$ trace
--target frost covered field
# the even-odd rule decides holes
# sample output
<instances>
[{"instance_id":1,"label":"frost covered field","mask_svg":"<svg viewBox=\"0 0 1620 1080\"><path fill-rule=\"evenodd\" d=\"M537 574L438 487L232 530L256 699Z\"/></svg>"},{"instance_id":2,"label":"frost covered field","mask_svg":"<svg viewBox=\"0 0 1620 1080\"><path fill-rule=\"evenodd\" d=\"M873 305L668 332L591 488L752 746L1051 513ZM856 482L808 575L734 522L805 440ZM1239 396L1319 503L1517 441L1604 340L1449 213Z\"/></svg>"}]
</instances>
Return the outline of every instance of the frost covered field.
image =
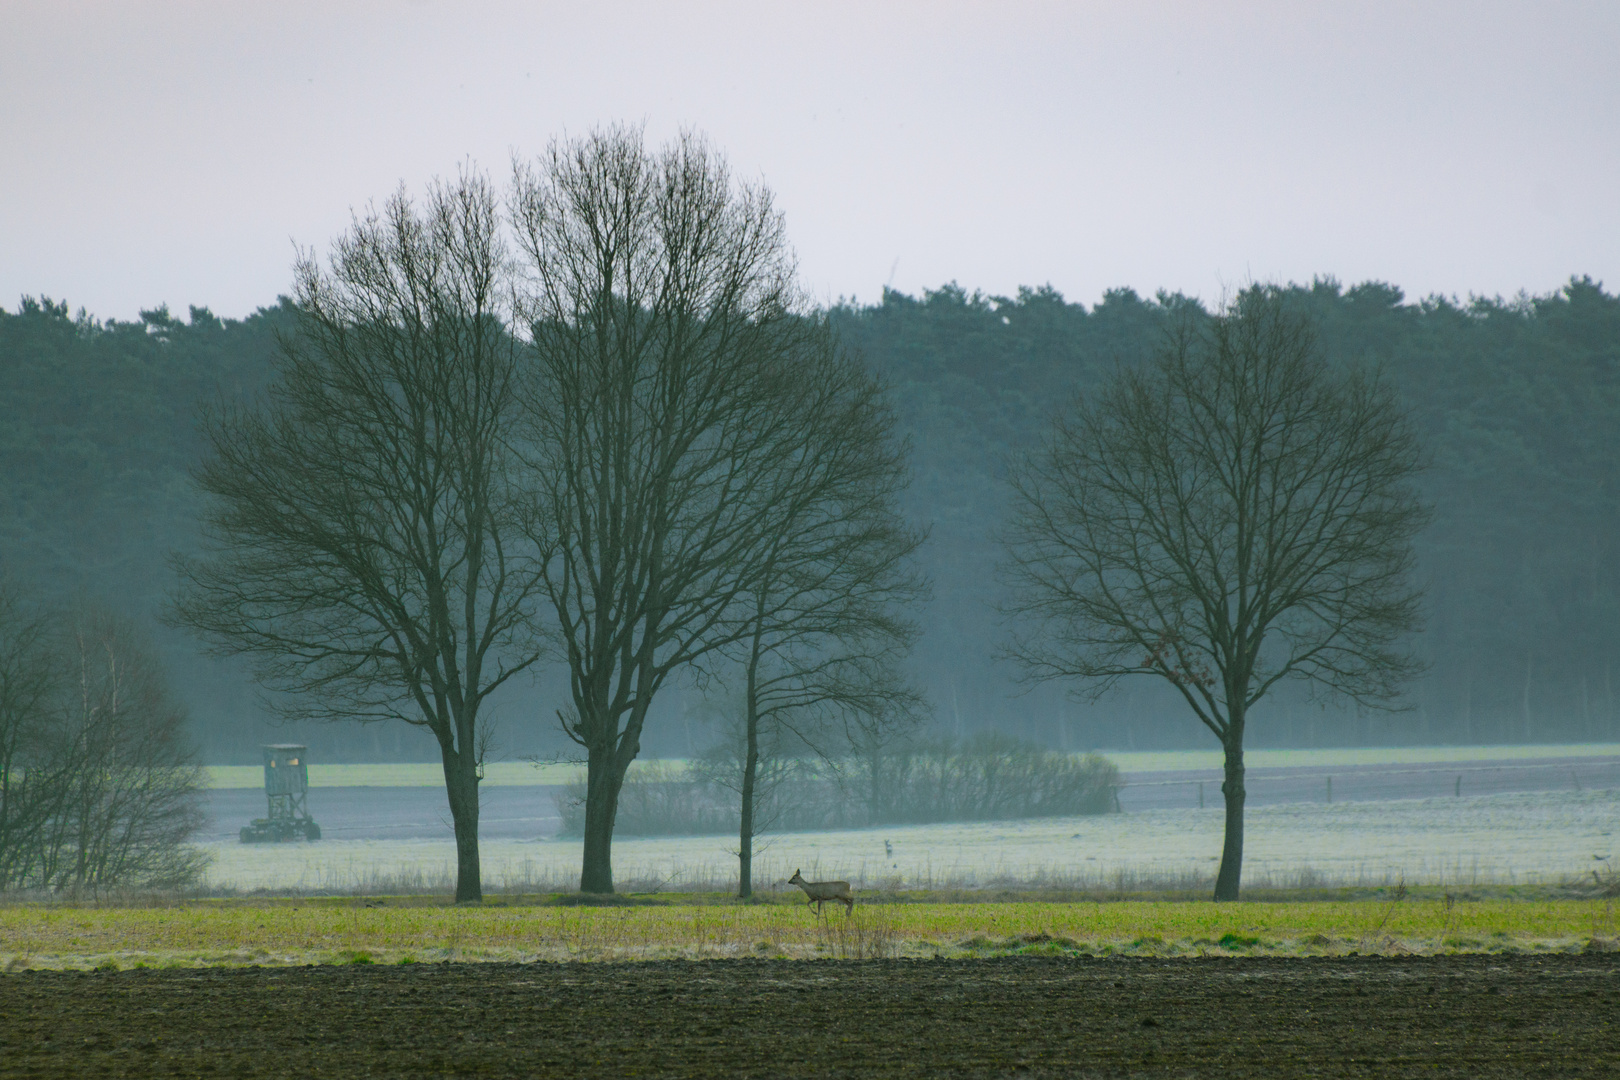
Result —
<instances>
[{"instance_id":1,"label":"frost covered field","mask_svg":"<svg viewBox=\"0 0 1620 1080\"><path fill-rule=\"evenodd\" d=\"M1615 825L1620 824L1620 790L1613 789L1377 802L1256 806L1246 814L1245 880L1286 883L1308 873L1324 883L1404 879L1409 884L1554 882L1613 865ZM983 885L1002 880L1105 880L1118 873L1156 877L1212 875L1221 846L1222 810L1156 810L1100 817L788 834L764 837L758 843L755 878L762 886L781 881L801 866L808 877L845 877L863 888L896 883L908 886ZM430 887L453 879L454 845L447 840L341 840L250 847L226 840L203 845L216 856L208 883L220 889L349 889L396 882ZM638 889L735 881L734 841L721 837L626 839L614 843L615 878ZM493 839L481 844L485 887L572 887L580 868L579 841Z\"/></svg>"}]
</instances>

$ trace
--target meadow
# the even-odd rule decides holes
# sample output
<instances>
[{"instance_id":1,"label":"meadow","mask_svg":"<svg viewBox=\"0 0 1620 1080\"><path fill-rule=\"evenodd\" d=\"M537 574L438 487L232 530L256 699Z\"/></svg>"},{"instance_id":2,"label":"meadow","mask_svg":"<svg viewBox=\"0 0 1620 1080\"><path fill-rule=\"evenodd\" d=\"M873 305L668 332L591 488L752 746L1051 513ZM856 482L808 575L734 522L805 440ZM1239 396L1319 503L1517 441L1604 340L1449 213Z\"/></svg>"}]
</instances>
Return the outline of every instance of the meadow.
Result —
<instances>
[{"instance_id":1,"label":"meadow","mask_svg":"<svg viewBox=\"0 0 1620 1080\"><path fill-rule=\"evenodd\" d=\"M1379 899L1227 904L1155 901L940 903L897 896L865 898L850 915L829 909L824 915L783 895L747 905L716 896L625 898L622 906L578 906L561 897L509 897L469 908L421 898L194 901L142 907L15 904L0 908L0 970L415 963L454 961L613 961L755 957L786 958L974 957L1012 954L1178 956L1318 956L1611 951L1617 926L1613 899L1470 899L1390 890Z\"/></svg>"},{"instance_id":2,"label":"meadow","mask_svg":"<svg viewBox=\"0 0 1620 1080\"><path fill-rule=\"evenodd\" d=\"M1264 805L1247 812L1244 903L1205 903L1220 846L1223 813L1217 807L1150 810L1104 816L782 834L761 838L756 855L756 901L736 902L734 841L727 837L617 838L613 857L622 896L609 906L585 906L576 893L579 840L499 838L482 843L486 901L478 906L451 907L454 846L446 839L357 839L246 846L224 838L202 845L214 858L203 887L187 895L113 897L86 903L16 898L0 905L0 970L433 963L438 962L769 958L983 957L1013 954L1175 956L1339 956L1612 951L1617 937L1614 826L1620 819L1620 791L1589 789L1387 801ZM812 879L846 878L856 885L857 908L817 915L785 881L799 867ZM360 779L406 787L420 766L329 766L329 778L365 799ZM1271 764L1359 765L1364 751L1321 751ZM1145 755L1133 768L1198 767L1192 759ZM533 767L498 773L497 786L533 786Z\"/></svg>"}]
</instances>

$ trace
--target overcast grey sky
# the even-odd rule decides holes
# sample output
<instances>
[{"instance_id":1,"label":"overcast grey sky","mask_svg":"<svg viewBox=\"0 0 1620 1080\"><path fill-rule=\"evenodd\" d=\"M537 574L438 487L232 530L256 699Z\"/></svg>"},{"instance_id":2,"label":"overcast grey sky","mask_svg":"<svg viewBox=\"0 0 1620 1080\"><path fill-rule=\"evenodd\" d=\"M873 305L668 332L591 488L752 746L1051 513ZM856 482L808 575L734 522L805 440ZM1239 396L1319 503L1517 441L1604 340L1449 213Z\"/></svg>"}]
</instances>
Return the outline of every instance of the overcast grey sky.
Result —
<instances>
[{"instance_id":1,"label":"overcast grey sky","mask_svg":"<svg viewBox=\"0 0 1620 1080\"><path fill-rule=\"evenodd\" d=\"M1090 305L1109 287L1172 288L1211 298L1245 280L1386 279L1412 295L1547 292L1578 272L1620 287L1620 2L1062 3L298 3L4 3L0 20L0 307L40 293L119 319L161 302L240 317L287 289L294 242L324 248L356 207L474 160L498 175L560 133L620 120L644 123L655 141L687 126L706 132L739 171L775 189L811 292L875 301L886 283L910 293L951 280L995 294L1046 282Z\"/></svg>"}]
</instances>

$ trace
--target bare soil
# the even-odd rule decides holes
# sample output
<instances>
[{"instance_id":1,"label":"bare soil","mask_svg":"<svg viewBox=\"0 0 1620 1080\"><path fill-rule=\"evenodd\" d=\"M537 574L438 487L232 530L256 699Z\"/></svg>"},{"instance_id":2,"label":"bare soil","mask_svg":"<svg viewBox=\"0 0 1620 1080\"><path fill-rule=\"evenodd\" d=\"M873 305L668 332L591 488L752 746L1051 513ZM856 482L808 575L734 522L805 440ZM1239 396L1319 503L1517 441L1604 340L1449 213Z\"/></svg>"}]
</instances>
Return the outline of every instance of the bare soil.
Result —
<instances>
[{"instance_id":1,"label":"bare soil","mask_svg":"<svg viewBox=\"0 0 1620 1080\"><path fill-rule=\"evenodd\" d=\"M645 962L630 964L468 964L19 973L0 976L0 1077L89 1076L695 1076L821 1077L900 1073L919 1076L1242 1077L1620 1077L1620 957L1609 955L1304 959L1146 959L1035 957L975 960Z\"/></svg>"}]
</instances>

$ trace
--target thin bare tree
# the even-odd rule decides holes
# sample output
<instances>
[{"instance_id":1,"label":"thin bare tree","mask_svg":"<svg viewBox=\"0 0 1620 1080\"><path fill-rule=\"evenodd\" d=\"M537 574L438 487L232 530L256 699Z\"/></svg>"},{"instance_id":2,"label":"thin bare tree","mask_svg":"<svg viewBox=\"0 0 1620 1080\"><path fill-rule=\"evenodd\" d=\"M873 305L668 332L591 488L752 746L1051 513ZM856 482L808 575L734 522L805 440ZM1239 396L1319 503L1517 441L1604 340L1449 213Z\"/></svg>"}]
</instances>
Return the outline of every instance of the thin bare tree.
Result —
<instances>
[{"instance_id":1,"label":"thin bare tree","mask_svg":"<svg viewBox=\"0 0 1620 1080\"><path fill-rule=\"evenodd\" d=\"M72 782L45 849L41 877L58 888L95 892L121 884L180 885L196 879L210 858L188 843L207 818L201 803L207 782L186 733L186 716L168 689L158 658L133 623L94 606L83 605L63 617L62 657L67 666L66 699L60 712L58 742L73 765Z\"/></svg>"},{"instance_id":2,"label":"thin bare tree","mask_svg":"<svg viewBox=\"0 0 1620 1080\"><path fill-rule=\"evenodd\" d=\"M206 523L213 553L178 563L183 583L174 614L226 653L247 654L288 713L328 720L393 721L426 728L438 742L457 847L457 901L478 900L482 894L478 848L479 782L488 726L482 710L488 696L539 657L533 610L539 584L533 561L516 542L520 492L507 441L514 417L517 343L510 334L508 261L497 198L485 177L468 172L453 183L435 183L421 210L402 192L362 217L335 243L328 270L310 253L298 263L295 297L302 320L299 334L285 342L279 379L263 408L229 408L208 419L212 455L197 476L213 505Z\"/></svg>"},{"instance_id":3,"label":"thin bare tree","mask_svg":"<svg viewBox=\"0 0 1620 1080\"><path fill-rule=\"evenodd\" d=\"M742 751L735 785L740 801L739 896L751 897L753 839L766 824L757 817L762 736L769 744L793 744L833 762L848 750L845 726L854 713L870 723L914 724L923 713L922 698L897 672L918 631L909 611L927 596L927 584L910 562L924 535L904 524L897 503L908 481L905 447L894 435L894 419L881 386L828 335L820 354L806 357L801 392L791 412L799 429L790 436L803 450L783 461L783 472L766 483L780 515L744 588L740 613L743 622L737 643L723 652L736 668L720 676L740 687Z\"/></svg>"},{"instance_id":4,"label":"thin bare tree","mask_svg":"<svg viewBox=\"0 0 1620 1080\"><path fill-rule=\"evenodd\" d=\"M156 657L135 624L87 604L65 612L26 603L17 590L0 586L0 889L26 887L96 893L117 886L174 886L194 881L209 860L188 842L203 824L204 776L185 733L186 718L169 693Z\"/></svg>"},{"instance_id":5,"label":"thin bare tree","mask_svg":"<svg viewBox=\"0 0 1620 1080\"><path fill-rule=\"evenodd\" d=\"M13 582L0 581L0 890L38 882L38 870L47 830L64 805L73 768L58 750L55 725L63 673L52 645L52 617L44 608L31 602Z\"/></svg>"},{"instance_id":6,"label":"thin bare tree","mask_svg":"<svg viewBox=\"0 0 1620 1080\"><path fill-rule=\"evenodd\" d=\"M1214 899L1237 899L1241 872L1245 789L1243 742L1248 710L1283 679L1304 680L1316 691L1381 709L1398 706L1401 683L1420 668L1406 646L1419 624L1420 591L1411 580L1413 538L1428 518L1413 483L1420 464L1419 444L1390 388L1371 373L1333 368L1320 355L1309 320L1289 310L1281 290L1253 286L1213 318L1182 320L1153 364L1123 371L1057 419L1043 447L1014 470L1015 512L1006 536L1011 613L1022 623L1008 650L1034 679L1080 679L1093 697L1131 676L1151 676L1171 684L1224 747L1225 839Z\"/></svg>"},{"instance_id":7,"label":"thin bare tree","mask_svg":"<svg viewBox=\"0 0 1620 1080\"><path fill-rule=\"evenodd\" d=\"M612 892L611 840L617 799L656 694L672 674L746 636L749 590L793 516L789 489L808 475L794 464L817 451L800 407L826 347L826 324L805 316L782 220L765 188L733 181L723 160L697 136L685 135L654 153L636 128L613 128L553 145L537 164L516 166L514 216L526 257L526 315L533 360L527 440L540 490L531 529L569 667L571 702L561 717L566 734L584 748L587 770L582 891Z\"/></svg>"}]
</instances>

